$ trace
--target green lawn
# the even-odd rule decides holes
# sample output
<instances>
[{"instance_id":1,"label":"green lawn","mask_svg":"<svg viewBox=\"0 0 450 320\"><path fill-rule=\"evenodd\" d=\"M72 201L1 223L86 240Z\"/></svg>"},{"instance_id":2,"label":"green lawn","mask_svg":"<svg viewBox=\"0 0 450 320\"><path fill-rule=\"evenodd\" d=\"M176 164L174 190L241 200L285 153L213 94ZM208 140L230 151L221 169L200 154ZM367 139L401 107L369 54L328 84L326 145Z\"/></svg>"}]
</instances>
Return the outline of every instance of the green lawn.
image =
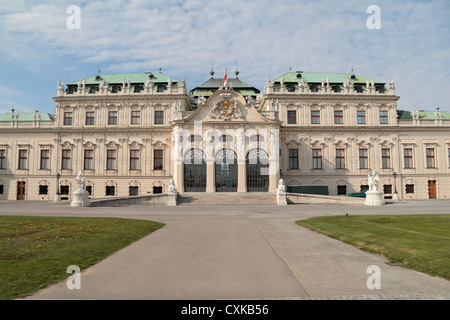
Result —
<instances>
[{"instance_id":1,"label":"green lawn","mask_svg":"<svg viewBox=\"0 0 450 320\"><path fill-rule=\"evenodd\" d=\"M0 300L11 299L25 296L71 276L66 272L69 265L76 265L82 270L96 263L116 251L130 244L165 225L152 221L112 218L81 218L18 216L0 216Z\"/></svg>"},{"instance_id":2,"label":"green lawn","mask_svg":"<svg viewBox=\"0 0 450 320\"><path fill-rule=\"evenodd\" d=\"M450 280L450 215L434 215L386 215L364 216L336 216L320 217L297 221L298 225L306 227L357 247L363 250L384 256L393 263L404 263L404 266L433 276L438 276Z\"/></svg>"}]
</instances>

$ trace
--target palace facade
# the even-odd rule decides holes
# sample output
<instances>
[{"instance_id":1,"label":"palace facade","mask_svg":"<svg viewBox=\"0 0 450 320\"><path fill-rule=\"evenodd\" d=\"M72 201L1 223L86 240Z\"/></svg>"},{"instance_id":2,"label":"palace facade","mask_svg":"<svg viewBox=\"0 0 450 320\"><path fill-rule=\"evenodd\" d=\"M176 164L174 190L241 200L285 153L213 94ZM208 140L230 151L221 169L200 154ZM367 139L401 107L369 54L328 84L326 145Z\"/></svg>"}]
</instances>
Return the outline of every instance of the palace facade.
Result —
<instances>
[{"instance_id":1,"label":"palace facade","mask_svg":"<svg viewBox=\"0 0 450 320\"><path fill-rule=\"evenodd\" d=\"M53 200L58 192L63 199L70 200L75 189L75 176L83 170L90 198L99 198L166 193L170 180L174 179L178 192L275 192L280 178L284 180L289 192L318 190L325 194L346 196L367 190L367 177L374 169L380 173L380 188L388 199L397 192L400 199L450 199L450 114L442 111L398 111L394 82L385 83L354 74L289 72L273 80L267 79L263 92L240 80L238 71L233 79L214 78L214 71L206 82L189 91L184 80L174 80L160 71L128 74L100 74L68 84L58 83L54 115L45 112L19 113L13 112L0 115L0 199Z\"/></svg>"}]
</instances>

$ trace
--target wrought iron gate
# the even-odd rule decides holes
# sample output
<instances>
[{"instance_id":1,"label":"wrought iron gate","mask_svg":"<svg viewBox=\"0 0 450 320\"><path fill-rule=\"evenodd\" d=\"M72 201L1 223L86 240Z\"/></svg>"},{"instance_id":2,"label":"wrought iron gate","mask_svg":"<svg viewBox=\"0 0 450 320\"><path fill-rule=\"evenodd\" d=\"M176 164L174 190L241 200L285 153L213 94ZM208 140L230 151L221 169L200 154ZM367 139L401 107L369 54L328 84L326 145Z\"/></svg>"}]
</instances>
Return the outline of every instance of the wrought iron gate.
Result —
<instances>
[{"instance_id":1,"label":"wrought iron gate","mask_svg":"<svg viewBox=\"0 0 450 320\"><path fill-rule=\"evenodd\" d=\"M236 153L230 149L223 149L216 153L215 164L215 180L216 192L236 192L237 190L238 170Z\"/></svg>"},{"instance_id":2,"label":"wrought iron gate","mask_svg":"<svg viewBox=\"0 0 450 320\"><path fill-rule=\"evenodd\" d=\"M246 164L247 186L247 192L267 192L269 187L269 159L267 153L262 149L251 149L247 155Z\"/></svg>"},{"instance_id":3,"label":"wrought iron gate","mask_svg":"<svg viewBox=\"0 0 450 320\"><path fill-rule=\"evenodd\" d=\"M184 159L184 192L206 192L206 165L205 156L202 150L198 149L191 149L185 154Z\"/></svg>"}]
</instances>

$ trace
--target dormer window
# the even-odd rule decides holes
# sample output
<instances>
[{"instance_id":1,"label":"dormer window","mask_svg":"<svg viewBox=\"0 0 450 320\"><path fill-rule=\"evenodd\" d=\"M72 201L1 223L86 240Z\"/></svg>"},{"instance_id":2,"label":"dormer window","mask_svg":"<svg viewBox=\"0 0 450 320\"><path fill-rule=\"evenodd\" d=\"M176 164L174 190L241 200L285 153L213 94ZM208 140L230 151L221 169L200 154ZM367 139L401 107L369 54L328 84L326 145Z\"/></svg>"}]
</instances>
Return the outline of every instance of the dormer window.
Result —
<instances>
[{"instance_id":1,"label":"dormer window","mask_svg":"<svg viewBox=\"0 0 450 320\"><path fill-rule=\"evenodd\" d=\"M68 87L67 90L67 94L74 94L76 91L77 93L77 91L76 87Z\"/></svg>"},{"instance_id":2,"label":"dormer window","mask_svg":"<svg viewBox=\"0 0 450 320\"><path fill-rule=\"evenodd\" d=\"M134 88L134 92L137 93L141 92L143 90L143 86L139 85L136 85Z\"/></svg>"},{"instance_id":3,"label":"dormer window","mask_svg":"<svg viewBox=\"0 0 450 320\"><path fill-rule=\"evenodd\" d=\"M118 93L120 90L120 86L113 86L111 92L114 93Z\"/></svg>"},{"instance_id":4,"label":"dormer window","mask_svg":"<svg viewBox=\"0 0 450 320\"><path fill-rule=\"evenodd\" d=\"M165 86L163 85L158 85L157 88L157 92L164 92L165 90Z\"/></svg>"},{"instance_id":5,"label":"dormer window","mask_svg":"<svg viewBox=\"0 0 450 320\"><path fill-rule=\"evenodd\" d=\"M97 91L97 87L93 86L92 85L89 89L89 94L95 94Z\"/></svg>"},{"instance_id":6,"label":"dormer window","mask_svg":"<svg viewBox=\"0 0 450 320\"><path fill-rule=\"evenodd\" d=\"M384 86L380 85L382 86L375 86L376 92L383 93L384 93L385 89Z\"/></svg>"},{"instance_id":7,"label":"dormer window","mask_svg":"<svg viewBox=\"0 0 450 320\"><path fill-rule=\"evenodd\" d=\"M336 92L340 92L340 86L338 85L333 85L332 88L333 91Z\"/></svg>"},{"instance_id":8,"label":"dormer window","mask_svg":"<svg viewBox=\"0 0 450 320\"><path fill-rule=\"evenodd\" d=\"M310 91L313 92L318 92L318 88L317 85L311 85L310 87Z\"/></svg>"},{"instance_id":9,"label":"dormer window","mask_svg":"<svg viewBox=\"0 0 450 320\"><path fill-rule=\"evenodd\" d=\"M286 85L287 91L290 92L295 92L295 86L290 84L288 85Z\"/></svg>"},{"instance_id":10,"label":"dormer window","mask_svg":"<svg viewBox=\"0 0 450 320\"><path fill-rule=\"evenodd\" d=\"M355 86L354 88L355 92L360 93L364 92L363 91L363 90L362 86Z\"/></svg>"}]
</instances>

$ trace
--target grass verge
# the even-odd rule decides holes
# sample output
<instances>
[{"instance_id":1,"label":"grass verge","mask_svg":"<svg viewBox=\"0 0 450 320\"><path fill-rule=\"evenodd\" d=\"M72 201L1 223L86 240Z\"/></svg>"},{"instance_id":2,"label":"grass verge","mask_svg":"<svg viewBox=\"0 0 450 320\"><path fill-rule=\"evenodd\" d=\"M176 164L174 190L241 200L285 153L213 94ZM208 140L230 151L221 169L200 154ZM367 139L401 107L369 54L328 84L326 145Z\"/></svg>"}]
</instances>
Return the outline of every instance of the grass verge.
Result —
<instances>
[{"instance_id":1,"label":"grass verge","mask_svg":"<svg viewBox=\"0 0 450 320\"><path fill-rule=\"evenodd\" d=\"M299 225L324 234L336 239L355 246L366 251L384 256L392 262L402 264L406 267L434 276L438 276L450 281L450 215L436 215L385 215L363 216L337 216L317 217L295 222Z\"/></svg>"},{"instance_id":2,"label":"grass verge","mask_svg":"<svg viewBox=\"0 0 450 320\"><path fill-rule=\"evenodd\" d=\"M0 216L0 300L13 299L26 296L46 287L51 284L58 282L70 276L66 271L70 265L76 265L82 270L98 262L118 250L164 226L160 223L151 221L113 218L76 218L54 217L14 216Z\"/></svg>"}]
</instances>

